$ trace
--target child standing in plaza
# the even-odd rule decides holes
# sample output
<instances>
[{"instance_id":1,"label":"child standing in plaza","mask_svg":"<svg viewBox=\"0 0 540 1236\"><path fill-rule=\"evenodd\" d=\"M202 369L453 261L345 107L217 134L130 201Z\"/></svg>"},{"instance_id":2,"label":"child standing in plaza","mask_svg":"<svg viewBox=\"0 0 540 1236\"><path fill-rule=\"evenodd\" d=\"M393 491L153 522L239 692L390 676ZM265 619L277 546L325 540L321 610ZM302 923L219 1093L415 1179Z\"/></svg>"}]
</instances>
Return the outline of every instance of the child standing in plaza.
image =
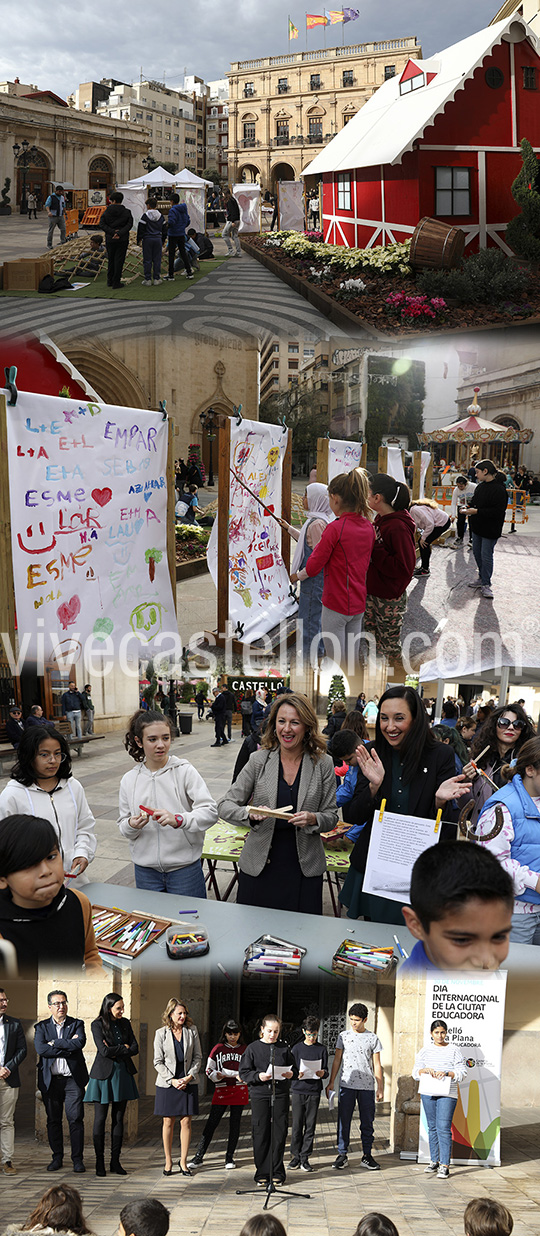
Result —
<instances>
[{"instance_id":1,"label":"child standing in plaza","mask_svg":"<svg viewBox=\"0 0 540 1236\"><path fill-rule=\"evenodd\" d=\"M137 243L142 244L144 277L143 286L152 286L152 282L157 285L162 283L161 274L162 250L167 233L167 227L166 220L157 207L157 201L153 198L147 198L146 203L147 209L139 221L137 232Z\"/></svg>"},{"instance_id":2,"label":"child standing in plaza","mask_svg":"<svg viewBox=\"0 0 540 1236\"><path fill-rule=\"evenodd\" d=\"M375 1101L382 1102L384 1091L384 1081L380 1057L382 1045L376 1034L365 1029L369 1010L363 1003L354 1003L349 1010L350 1029L342 1032L338 1037L334 1059L326 1093L328 1097L333 1090L335 1079L341 1068L338 1104L337 1150L338 1154L333 1164L334 1169L341 1170L347 1166L351 1122L356 1104L359 1112L363 1154L360 1165L370 1170L380 1170L380 1165L372 1156Z\"/></svg>"},{"instance_id":3,"label":"child standing in plaza","mask_svg":"<svg viewBox=\"0 0 540 1236\"><path fill-rule=\"evenodd\" d=\"M294 1079L291 1085L292 1127L290 1151L291 1153L290 1168L300 1168L307 1173L313 1170L308 1160L313 1148L314 1134L322 1089L322 1079L328 1076L328 1049L318 1041L319 1019L314 1016L307 1016L302 1024L303 1040L292 1047L292 1055L298 1070L298 1077ZM308 1063L315 1076L306 1076L305 1067Z\"/></svg>"}]
</instances>

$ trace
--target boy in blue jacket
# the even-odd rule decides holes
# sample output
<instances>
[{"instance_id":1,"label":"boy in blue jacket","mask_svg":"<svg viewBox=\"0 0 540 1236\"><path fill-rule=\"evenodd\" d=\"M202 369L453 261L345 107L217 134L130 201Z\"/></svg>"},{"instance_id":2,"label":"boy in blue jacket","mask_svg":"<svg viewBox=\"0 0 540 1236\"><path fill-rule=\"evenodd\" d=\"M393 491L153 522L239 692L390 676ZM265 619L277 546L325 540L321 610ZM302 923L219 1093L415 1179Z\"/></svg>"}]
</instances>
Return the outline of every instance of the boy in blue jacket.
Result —
<instances>
[{"instance_id":1,"label":"boy in blue jacket","mask_svg":"<svg viewBox=\"0 0 540 1236\"><path fill-rule=\"evenodd\" d=\"M180 202L179 193L173 193L171 206L168 217L168 260L169 266L167 280L174 280L174 261L176 248L178 248L188 279L194 278L186 247L186 230L190 222L187 206L184 202Z\"/></svg>"}]
</instances>

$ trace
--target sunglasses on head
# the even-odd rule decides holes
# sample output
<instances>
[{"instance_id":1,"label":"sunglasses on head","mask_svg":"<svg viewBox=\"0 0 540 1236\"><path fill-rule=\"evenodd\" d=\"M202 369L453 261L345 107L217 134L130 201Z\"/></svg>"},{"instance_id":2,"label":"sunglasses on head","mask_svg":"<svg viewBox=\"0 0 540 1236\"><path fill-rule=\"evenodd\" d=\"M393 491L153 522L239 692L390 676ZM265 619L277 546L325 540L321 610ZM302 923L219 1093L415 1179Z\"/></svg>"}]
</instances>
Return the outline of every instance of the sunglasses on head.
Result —
<instances>
[{"instance_id":1,"label":"sunglasses on head","mask_svg":"<svg viewBox=\"0 0 540 1236\"><path fill-rule=\"evenodd\" d=\"M512 728L518 731L524 728L526 723L524 721L517 719L513 721L508 718L500 717L497 721L497 726L502 729L507 729Z\"/></svg>"}]
</instances>

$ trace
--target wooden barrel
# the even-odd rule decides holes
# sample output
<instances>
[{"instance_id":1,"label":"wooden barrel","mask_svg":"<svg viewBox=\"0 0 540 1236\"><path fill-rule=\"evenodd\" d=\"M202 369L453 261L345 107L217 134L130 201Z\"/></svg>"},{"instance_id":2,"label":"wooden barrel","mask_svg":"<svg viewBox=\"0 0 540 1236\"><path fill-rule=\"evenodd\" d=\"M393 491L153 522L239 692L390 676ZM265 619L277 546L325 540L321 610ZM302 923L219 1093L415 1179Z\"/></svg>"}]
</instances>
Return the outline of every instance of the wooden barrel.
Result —
<instances>
[{"instance_id":1,"label":"wooden barrel","mask_svg":"<svg viewBox=\"0 0 540 1236\"><path fill-rule=\"evenodd\" d=\"M419 267L449 269L459 266L462 261L465 243L465 235L462 229L450 226L446 223L432 218L426 217L421 219L416 228L411 240L410 261L411 265Z\"/></svg>"}]
</instances>

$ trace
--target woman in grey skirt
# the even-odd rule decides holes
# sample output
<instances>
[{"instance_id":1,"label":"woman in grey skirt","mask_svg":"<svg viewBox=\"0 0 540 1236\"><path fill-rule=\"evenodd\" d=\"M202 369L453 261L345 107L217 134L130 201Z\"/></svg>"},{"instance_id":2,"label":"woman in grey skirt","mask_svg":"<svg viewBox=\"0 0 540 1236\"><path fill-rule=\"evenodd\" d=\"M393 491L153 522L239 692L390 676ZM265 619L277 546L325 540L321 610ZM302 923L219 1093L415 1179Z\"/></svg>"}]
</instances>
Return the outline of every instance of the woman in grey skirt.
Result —
<instances>
[{"instance_id":1,"label":"woman in grey skirt","mask_svg":"<svg viewBox=\"0 0 540 1236\"><path fill-rule=\"evenodd\" d=\"M199 1114L197 1078L202 1061L201 1047L198 1032L190 1017L187 1004L172 997L168 1002L162 1017L163 1026L156 1031L154 1042L154 1066L157 1072L154 1114L163 1117L163 1128L162 1132L165 1157L164 1175L172 1176L172 1145L175 1119L180 1119L180 1172L187 1177L194 1174L188 1166L187 1159L191 1136L192 1116Z\"/></svg>"}]
</instances>

